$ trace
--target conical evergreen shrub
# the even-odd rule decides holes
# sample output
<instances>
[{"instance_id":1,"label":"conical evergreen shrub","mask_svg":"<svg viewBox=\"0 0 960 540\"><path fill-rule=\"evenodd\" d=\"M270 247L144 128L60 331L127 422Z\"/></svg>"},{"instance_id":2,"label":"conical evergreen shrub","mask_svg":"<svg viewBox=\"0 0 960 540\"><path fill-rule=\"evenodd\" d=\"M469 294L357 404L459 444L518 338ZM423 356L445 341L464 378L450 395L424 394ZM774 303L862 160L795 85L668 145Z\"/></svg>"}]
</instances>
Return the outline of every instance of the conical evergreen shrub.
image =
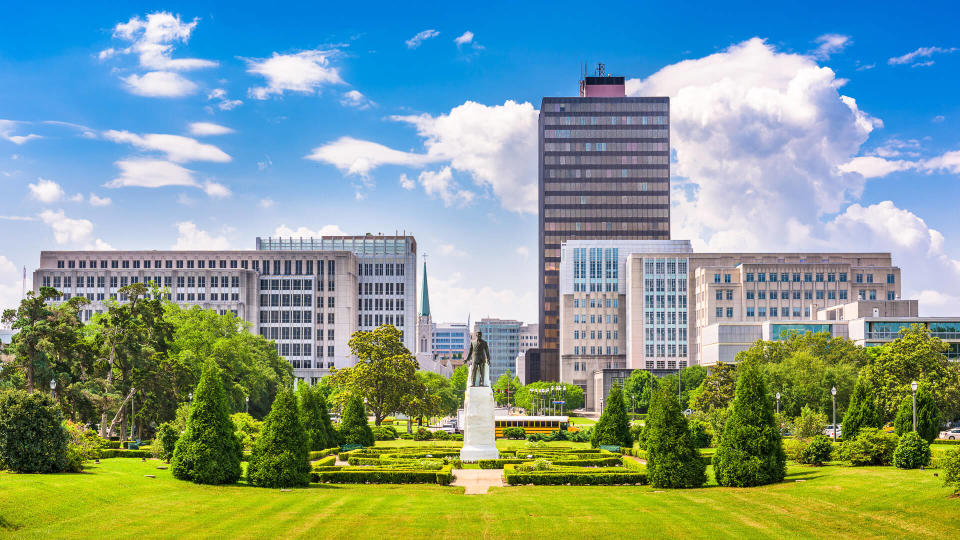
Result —
<instances>
[{"instance_id":1,"label":"conical evergreen shrub","mask_svg":"<svg viewBox=\"0 0 960 540\"><path fill-rule=\"evenodd\" d=\"M301 385L298 390L300 417L301 424L308 437L308 449L312 451L318 451L336 446L334 436L328 431L329 419L323 398L316 386ZM326 415L326 422L323 421Z\"/></svg>"},{"instance_id":2,"label":"conical evergreen shrub","mask_svg":"<svg viewBox=\"0 0 960 540\"><path fill-rule=\"evenodd\" d=\"M247 479L250 484L262 487L281 488L304 486L309 485L310 475L310 465L308 455L308 437L301 424L296 399L291 389L282 387L278 392L270 411L264 422L263 430L253 446L247 472Z\"/></svg>"},{"instance_id":3,"label":"conical evergreen shrub","mask_svg":"<svg viewBox=\"0 0 960 540\"><path fill-rule=\"evenodd\" d=\"M842 434L844 440L851 440L855 438L861 427L877 428L882 426L882 422L876 407L872 384L865 372L861 372L856 382L850 402L842 421Z\"/></svg>"},{"instance_id":4,"label":"conical evergreen shrub","mask_svg":"<svg viewBox=\"0 0 960 540\"><path fill-rule=\"evenodd\" d=\"M605 408L599 420L595 426L591 442L592 447L604 445L612 445L624 447L632 447L633 442L630 433L630 429L621 387L619 384L614 384L607 399Z\"/></svg>"},{"instance_id":5,"label":"conical evergreen shrub","mask_svg":"<svg viewBox=\"0 0 960 540\"><path fill-rule=\"evenodd\" d=\"M235 434L235 427L230 418L230 411L219 368L213 360L207 360L191 404L185 430L176 443L171 464L171 469L174 477L200 484L229 484L237 482L241 476L242 446Z\"/></svg>"},{"instance_id":6,"label":"conical evergreen shrub","mask_svg":"<svg viewBox=\"0 0 960 540\"><path fill-rule=\"evenodd\" d=\"M669 389L663 388L654 395L646 422L647 462L648 479L652 486L660 488L692 488L701 487L706 481L706 465L703 460L690 432L687 420L681 411L678 397Z\"/></svg>"},{"instance_id":7,"label":"conical evergreen shrub","mask_svg":"<svg viewBox=\"0 0 960 540\"><path fill-rule=\"evenodd\" d=\"M374 436L369 426L362 399L358 396L354 396L349 401L344 411L342 418L340 429L340 438L343 444L358 444L366 447L374 445Z\"/></svg>"},{"instance_id":8,"label":"conical evergreen shrub","mask_svg":"<svg viewBox=\"0 0 960 540\"><path fill-rule=\"evenodd\" d=\"M941 416L937 405L932 395L927 389L925 384L921 384L917 390L916 399L916 431L921 438L930 443L938 436L941 423ZM902 400L894 422L896 435L901 436L913 431L913 398L912 393L908 393Z\"/></svg>"},{"instance_id":9,"label":"conical evergreen shrub","mask_svg":"<svg viewBox=\"0 0 960 540\"><path fill-rule=\"evenodd\" d=\"M747 361L738 367L739 376L734 400L713 463L715 473L718 483L723 486L747 487L781 482L786 474L786 457L771 401L768 395L759 367L753 362Z\"/></svg>"}]
</instances>

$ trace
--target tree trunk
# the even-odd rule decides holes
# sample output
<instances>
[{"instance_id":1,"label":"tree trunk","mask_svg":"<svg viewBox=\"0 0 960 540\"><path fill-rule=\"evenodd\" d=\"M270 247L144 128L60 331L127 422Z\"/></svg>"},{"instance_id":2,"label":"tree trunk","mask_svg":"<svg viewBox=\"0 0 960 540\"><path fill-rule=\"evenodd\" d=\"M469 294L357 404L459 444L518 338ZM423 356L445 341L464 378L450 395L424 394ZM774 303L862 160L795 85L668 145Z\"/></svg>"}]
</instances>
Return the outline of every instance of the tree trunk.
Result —
<instances>
[{"instance_id":1,"label":"tree trunk","mask_svg":"<svg viewBox=\"0 0 960 540\"><path fill-rule=\"evenodd\" d=\"M131 388L131 390L121 404L117 412L106 431L108 435L112 433L115 426L117 422L121 417L125 417L124 411L126 403L130 400L136 391L136 388Z\"/></svg>"}]
</instances>

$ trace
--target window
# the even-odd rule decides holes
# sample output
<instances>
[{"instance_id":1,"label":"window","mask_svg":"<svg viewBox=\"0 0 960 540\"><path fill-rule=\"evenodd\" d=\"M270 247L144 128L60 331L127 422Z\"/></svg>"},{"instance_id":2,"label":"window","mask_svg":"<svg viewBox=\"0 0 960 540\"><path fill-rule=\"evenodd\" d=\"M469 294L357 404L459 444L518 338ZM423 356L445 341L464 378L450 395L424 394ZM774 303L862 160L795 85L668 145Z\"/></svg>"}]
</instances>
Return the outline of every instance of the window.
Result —
<instances>
[{"instance_id":1,"label":"window","mask_svg":"<svg viewBox=\"0 0 960 540\"><path fill-rule=\"evenodd\" d=\"M755 297L755 292L753 291L747 291L746 294L746 299L749 300L753 300Z\"/></svg>"},{"instance_id":2,"label":"window","mask_svg":"<svg viewBox=\"0 0 960 540\"><path fill-rule=\"evenodd\" d=\"M811 274L813 273L804 273L804 282L812 282L813 275Z\"/></svg>"},{"instance_id":3,"label":"window","mask_svg":"<svg viewBox=\"0 0 960 540\"><path fill-rule=\"evenodd\" d=\"M721 283L721 274L714 274L714 283Z\"/></svg>"},{"instance_id":4,"label":"window","mask_svg":"<svg viewBox=\"0 0 960 540\"><path fill-rule=\"evenodd\" d=\"M728 307L727 309L726 307L726 317L728 318L732 318L733 316L733 309L732 307Z\"/></svg>"},{"instance_id":5,"label":"window","mask_svg":"<svg viewBox=\"0 0 960 540\"><path fill-rule=\"evenodd\" d=\"M873 274L867 274L866 277L867 278L866 282L869 284L874 283Z\"/></svg>"},{"instance_id":6,"label":"window","mask_svg":"<svg viewBox=\"0 0 960 540\"><path fill-rule=\"evenodd\" d=\"M863 283L863 274L859 273L857 274L856 275L855 282L858 283Z\"/></svg>"},{"instance_id":7,"label":"window","mask_svg":"<svg viewBox=\"0 0 960 540\"><path fill-rule=\"evenodd\" d=\"M777 316L778 308L776 307L771 307L770 310L770 315L771 317L775 317ZM765 317L766 315L766 308L762 307L761 307L759 308L758 309L760 318L761 317Z\"/></svg>"},{"instance_id":8,"label":"window","mask_svg":"<svg viewBox=\"0 0 960 540\"><path fill-rule=\"evenodd\" d=\"M746 316L749 317L754 317L755 313L755 311L753 307L747 307L746 310Z\"/></svg>"},{"instance_id":9,"label":"window","mask_svg":"<svg viewBox=\"0 0 960 540\"><path fill-rule=\"evenodd\" d=\"M792 277L791 281L795 282L799 282L801 281L800 277L800 273L792 273Z\"/></svg>"},{"instance_id":10,"label":"window","mask_svg":"<svg viewBox=\"0 0 960 540\"><path fill-rule=\"evenodd\" d=\"M754 274L752 273L746 273L745 277L745 281L748 282L753 282L754 280Z\"/></svg>"},{"instance_id":11,"label":"window","mask_svg":"<svg viewBox=\"0 0 960 540\"><path fill-rule=\"evenodd\" d=\"M895 301L895 292L893 291L888 291L887 294L887 300L893 301L894 299Z\"/></svg>"},{"instance_id":12,"label":"window","mask_svg":"<svg viewBox=\"0 0 960 540\"><path fill-rule=\"evenodd\" d=\"M893 274L887 274L886 278L886 282L889 284L894 284L895 282L895 275Z\"/></svg>"},{"instance_id":13,"label":"window","mask_svg":"<svg viewBox=\"0 0 960 540\"><path fill-rule=\"evenodd\" d=\"M812 298L812 291L804 291L804 299L807 300L811 300Z\"/></svg>"},{"instance_id":14,"label":"window","mask_svg":"<svg viewBox=\"0 0 960 540\"><path fill-rule=\"evenodd\" d=\"M869 299L872 300L876 300L877 296L876 294L876 290L872 289L869 292Z\"/></svg>"},{"instance_id":15,"label":"window","mask_svg":"<svg viewBox=\"0 0 960 540\"><path fill-rule=\"evenodd\" d=\"M766 282L766 274L762 272L759 272L757 276L759 282Z\"/></svg>"},{"instance_id":16,"label":"window","mask_svg":"<svg viewBox=\"0 0 960 540\"><path fill-rule=\"evenodd\" d=\"M816 299L819 300L823 300L824 298L824 291L822 290L817 290L816 293Z\"/></svg>"},{"instance_id":17,"label":"window","mask_svg":"<svg viewBox=\"0 0 960 540\"><path fill-rule=\"evenodd\" d=\"M843 272L842 272L840 273L839 274L839 282L843 283L847 282L847 273Z\"/></svg>"},{"instance_id":18,"label":"window","mask_svg":"<svg viewBox=\"0 0 960 540\"><path fill-rule=\"evenodd\" d=\"M733 300L733 291L732 289L728 289L726 292L726 300Z\"/></svg>"},{"instance_id":19,"label":"window","mask_svg":"<svg viewBox=\"0 0 960 540\"><path fill-rule=\"evenodd\" d=\"M715 314L717 318L722 318L723 316L723 308L718 307L715 311Z\"/></svg>"},{"instance_id":20,"label":"window","mask_svg":"<svg viewBox=\"0 0 960 540\"><path fill-rule=\"evenodd\" d=\"M761 290L757 292L757 298L761 300L765 300L766 298L766 292Z\"/></svg>"},{"instance_id":21,"label":"window","mask_svg":"<svg viewBox=\"0 0 960 540\"><path fill-rule=\"evenodd\" d=\"M836 274L834 273L827 273L827 282L835 282L836 280Z\"/></svg>"},{"instance_id":22,"label":"window","mask_svg":"<svg viewBox=\"0 0 960 540\"><path fill-rule=\"evenodd\" d=\"M723 299L723 292L721 289L717 289L715 292L716 301L717 300L719 301Z\"/></svg>"},{"instance_id":23,"label":"window","mask_svg":"<svg viewBox=\"0 0 960 540\"><path fill-rule=\"evenodd\" d=\"M724 283L732 283L731 274L724 274Z\"/></svg>"}]
</instances>

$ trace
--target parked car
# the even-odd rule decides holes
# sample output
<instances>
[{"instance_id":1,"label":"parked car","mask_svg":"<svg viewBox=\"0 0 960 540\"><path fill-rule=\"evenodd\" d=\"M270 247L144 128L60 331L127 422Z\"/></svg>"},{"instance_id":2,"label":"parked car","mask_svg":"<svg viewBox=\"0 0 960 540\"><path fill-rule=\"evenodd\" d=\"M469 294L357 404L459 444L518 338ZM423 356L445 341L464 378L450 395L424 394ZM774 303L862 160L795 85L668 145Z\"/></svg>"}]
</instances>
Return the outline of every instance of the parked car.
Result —
<instances>
[{"instance_id":1,"label":"parked car","mask_svg":"<svg viewBox=\"0 0 960 540\"><path fill-rule=\"evenodd\" d=\"M834 429L836 429L836 434L836 438L842 438L842 424L836 425L836 428L832 425L827 425L823 431L823 434L829 437L834 438Z\"/></svg>"},{"instance_id":2,"label":"parked car","mask_svg":"<svg viewBox=\"0 0 960 540\"><path fill-rule=\"evenodd\" d=\"M955 440L960 440L960 428L952 428L940 432L938 439Z\"/></svg>"},{"instance_id":3,"label":"parked car","mask_svg":"<svg viewBox=\"0 0 960 540\"><path fill-rule=\"evenodd\" d=\"M894 422L887 422L882 428L883 432L886 433L894 433L895 431L895 427L893 423Z\"/></svg>"}]
</instances>

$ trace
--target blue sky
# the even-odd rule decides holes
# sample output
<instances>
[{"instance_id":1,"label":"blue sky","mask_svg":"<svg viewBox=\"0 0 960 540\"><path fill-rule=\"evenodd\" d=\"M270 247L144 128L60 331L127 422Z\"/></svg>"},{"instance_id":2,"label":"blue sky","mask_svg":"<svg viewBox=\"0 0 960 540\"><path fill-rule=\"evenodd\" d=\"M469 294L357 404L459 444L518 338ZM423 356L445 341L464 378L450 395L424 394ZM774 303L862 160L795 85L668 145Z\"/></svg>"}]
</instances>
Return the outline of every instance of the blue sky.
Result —
<instances>
[{"instance_id":1,"label":"blue sky","mask_svg":"<svg viewBox=\"0 0 960 540\"><path fill-rule=\"evenodd\" d=\"M957 314L960 291L960 228L954 216L960 170L960 43L953 25L959 10L947 2L920 10L871 4L807 3L802 8L768 12L749 5L605 3L603 12L591 12L581 3L421 3L310 4L299 6L153 2L116 5L26 4L7 6L0 52L0 304L8 305L20 295L20 268L35 269L40 249L252 248L257 234L412 231L429 257L432 309L440 321L496 316L536 319L536 111L543 96L575 95L580 63L603 61L610 73L627 76L633 95L668 95L673 99L673 238L691 238L700 250L889 250L904 270L904 295L920 299L923 314Z\"/></svg>"}]
</instances>

